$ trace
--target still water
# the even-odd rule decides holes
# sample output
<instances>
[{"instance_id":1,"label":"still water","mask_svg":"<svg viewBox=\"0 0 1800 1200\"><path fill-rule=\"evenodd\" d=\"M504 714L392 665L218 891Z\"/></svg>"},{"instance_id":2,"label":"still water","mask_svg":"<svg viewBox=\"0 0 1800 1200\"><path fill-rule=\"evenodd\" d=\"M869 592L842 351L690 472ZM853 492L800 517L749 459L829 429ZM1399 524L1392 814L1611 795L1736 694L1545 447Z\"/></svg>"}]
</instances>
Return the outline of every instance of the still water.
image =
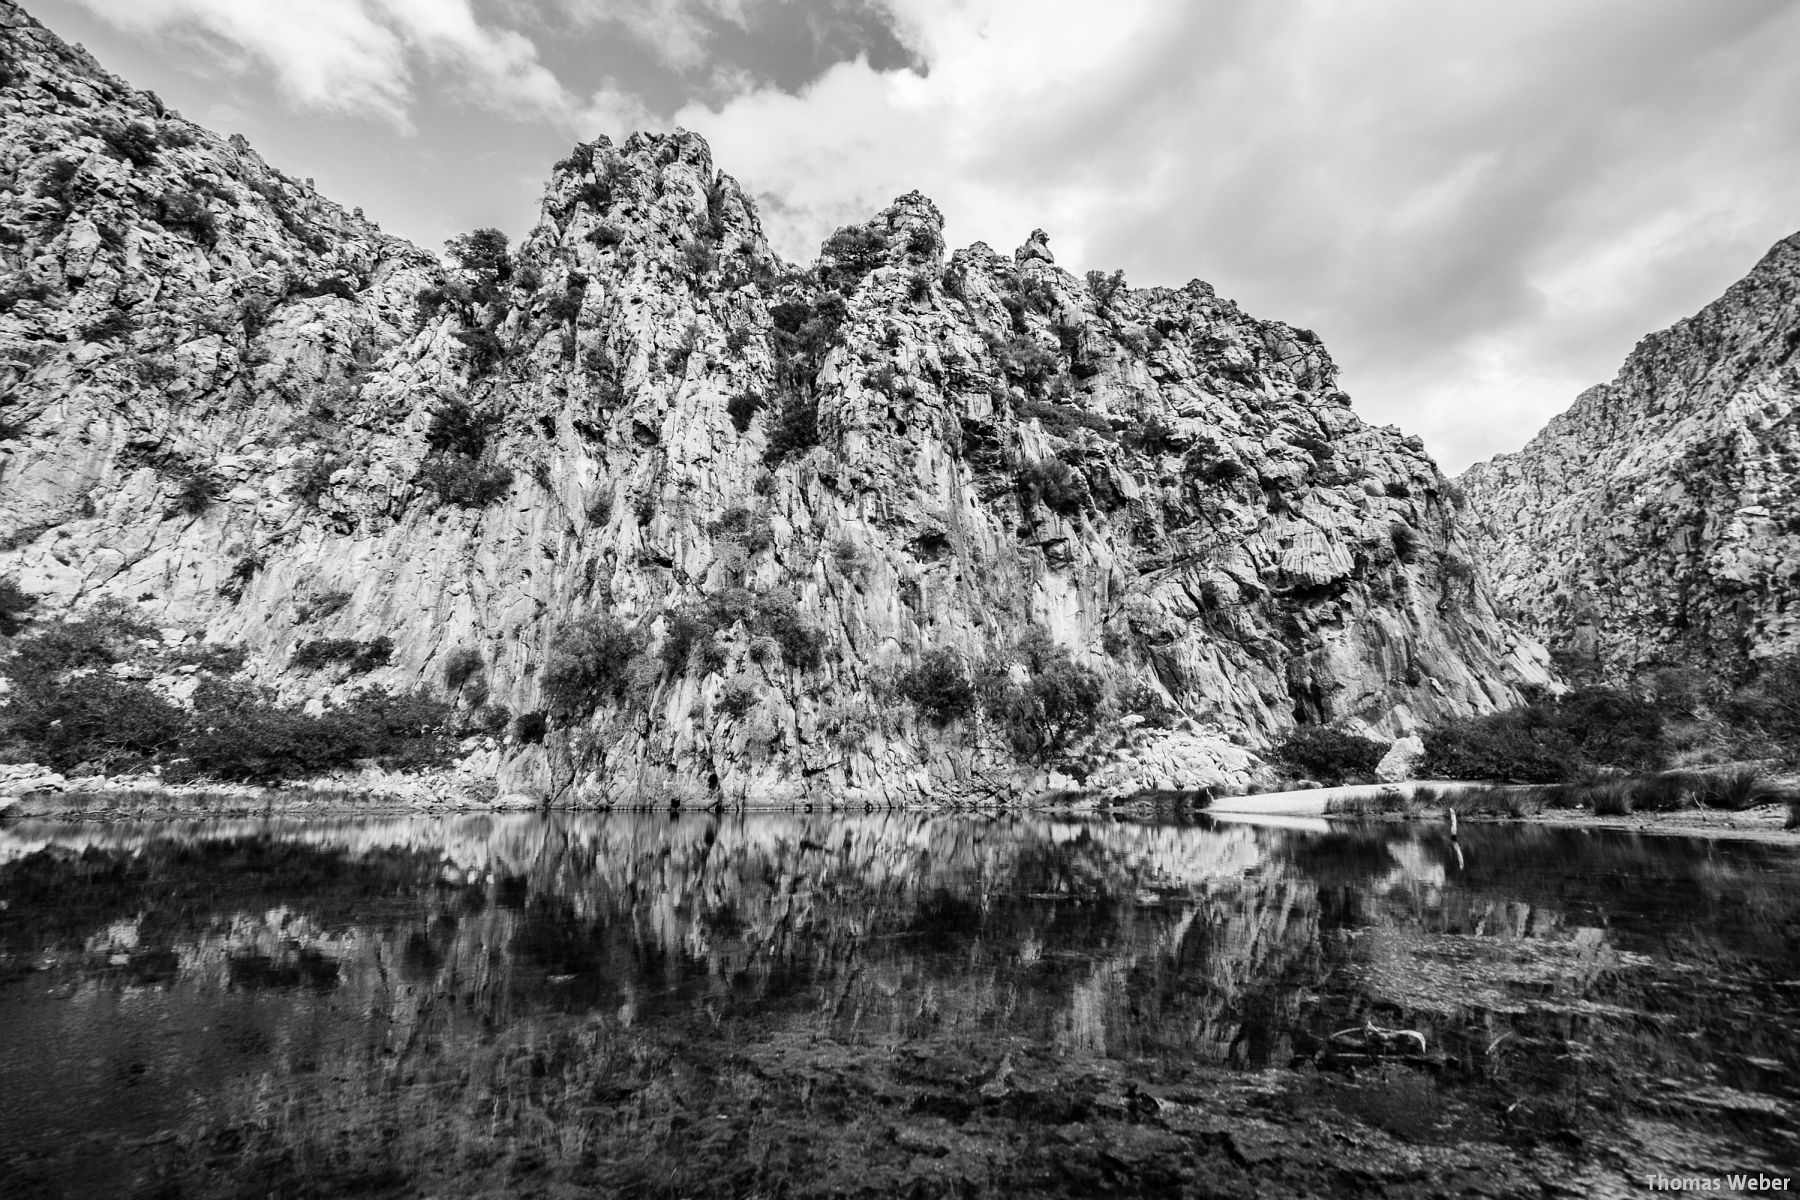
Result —
<instances>
[{"instance_id":1,"label":"still water","mask_svg":"<svg viewBox=\"0 0 1800 1200\"><path fill-rule=\"evenodd\" d=\"M1645 1177L1787 1172L1800 1162L1800 859L1788 847L1540 827L1465 828L1459 843L1433 826L1079 822L1039 817L511 815L327 820L11 824L0 828L0 1195L38 1197L588 1196L1643 1195Z\"/></svg>"}]
</instances>

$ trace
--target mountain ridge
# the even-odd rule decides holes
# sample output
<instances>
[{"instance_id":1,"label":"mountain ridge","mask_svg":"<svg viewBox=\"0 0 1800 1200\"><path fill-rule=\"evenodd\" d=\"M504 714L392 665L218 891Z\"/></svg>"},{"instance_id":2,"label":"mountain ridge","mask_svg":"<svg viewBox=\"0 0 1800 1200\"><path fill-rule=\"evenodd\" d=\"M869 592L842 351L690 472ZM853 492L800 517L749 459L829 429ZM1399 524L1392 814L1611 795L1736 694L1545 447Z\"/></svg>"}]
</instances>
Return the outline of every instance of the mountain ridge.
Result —
<instances>
[{"instance_id":1,"label":"mountain ridge","mask_svg":"<svg viewBox=\"0 0 1800 1200\"><path fill-rule=\"evenodd\" d=\"M1763 659L1800 650L1800 615L1788 603L1800 578L1800 414L1800 233L1778 241L1744 277L1694 315L1640 340L1611 382L1588 389L1519 451L1472 467L1459 478L1481 519L1475 533L1501 599L1523 625L1560 653L1573 670L1620 683L1665 668L1693 669L1725 678L1741 677Z\"/></svg>"},{"instance_id":2,"label":"mountain ridge","mask_svg":"<svg viewBox=\"0 0 1800 1200\"><path fill-rule=\"evenodd\" d=\"M537 225L513 248L480 233L457 242L450 267L270 168L239 138L223 139L181 120L0 0L8 56L0 215L3 250L0 567L55 612L114 597L183 637L243 645L248 679L312 705L369 682L482 698L539 723L466 745L465 772L512 793L586 804L664 792L677 799L944 796L1040 781L1049 767L1115 787L1243 782L1255 748L1302 722L1403 734L1432 719L1502 708L1550 680L1541 650L1495 615L1451 487L1415 439L1359 421L1315 335L1245 314L1206 285L1144 290L1061 271L1040 234L1006 257L981 244L948 252L936 206L916 192L827 240L814 267L790 267L770 251L752 203L692 133L583 142L550 173ZM1066 682L1106 721L1057 735L1043 705ZM380 639L392 655L364 671L305 647Z\"/></svg>"}]
</instances>

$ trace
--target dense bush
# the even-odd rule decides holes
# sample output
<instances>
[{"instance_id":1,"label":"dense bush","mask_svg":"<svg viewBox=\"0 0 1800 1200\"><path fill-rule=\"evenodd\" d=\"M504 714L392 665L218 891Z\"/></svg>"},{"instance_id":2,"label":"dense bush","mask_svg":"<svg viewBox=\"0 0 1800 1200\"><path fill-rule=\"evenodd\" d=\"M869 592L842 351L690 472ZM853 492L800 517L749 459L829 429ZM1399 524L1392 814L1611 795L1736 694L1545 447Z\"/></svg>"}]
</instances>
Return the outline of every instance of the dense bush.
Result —
<instances>
[{"instance_id":1,"label":"dense bush","mask_svg":"<svg viewBox=\"0 0 1800 1200\"><path fill-rule=\"evenodd\" d=\"M827 262L827 272L841 283L854 284L886 261L888 246L886 239L881 233L867 226L847 226L836 231L822 244L821 255Z\"/></svg>"},{"instance_id":2,"label":"dense bush","mask_svg":"<svg viewBox=\"0 0 1800 1200\"><path fill-rule=\"evenodd\" d=\"M352 673L363 674L387 665L391 659L393 644L391 637L382 636L371 640L363 641L352 639L316 639L301 643L291 655L289 666L297 670L316 670L339 663L348 664Z\"/></svg>"},{"instance_id":3,"label":"dense bush","mask_svg":"<svg viewBox=\"0 0 1800 1200\"><path fill-rule=\"evenodd\" d=\"M939 726L967 717L976 710L976 691L957 653L946 648L925 653L917 665L896 678L896 692L915 706L922 715Z\"/></svg>"},{"instance_id":4,"label":"dense bush","mask_svg":"<svg viewBox=\"0 0 1800 1200\"><path fill-rule=\"evenodd\" d=\"M1109 275L1101 270L1091 269L1086 272L1085 277L1088 290L1098 309L1104 312L1109 309L1114 302L1126 289L1124 270L1116 270Z\"/></svg>"},{"instance_id":5,"label":"dense bush","mask_svg":"<svg viewBox=\"0 0 1800 1200\"><path fill-rule=\"evenodd\" d=\"M513 484L514 474L511 468L478 461L462 455L441 452L428 455L421 465L417 481L423 489L433 494L442 502L469 508L486 507L505 496Z\"/></svg>"},{"instance_id":6,"label":"dense bush","mask_svg":"<svg viewBox=\"0 0 1800 1200\"><path fill-rule=\"evenodd\" d=\"M1016 483L1020 497L1027 503L1039 502L1054 511L1066 516L1074 516L1080 513L1087 495L1085 483L1081 476L1068 464L1057 458L1027 461L1020 467Z\"/></svg>"},{"instance_id":7,"label":"dense bush","mask_svg":"<svg viewBox=\"0 0 1800 1200\"><path fill-rule=\"evenodd\" d=\"M215 244L217 239L217 219L202 197L191 192L179 191L162 194L158 202L158 220L165 228L187 231L197 242L209 247Z\"/></svg>"},{"instance_id":8,"label":"dense bush","mask_svg":"<svg viewBox=\"0 0 1800 1200\"><path fill-rule=\"evenodd\" d=\"M755 391L747 390L734 394L727 402L727 412L736 431L741 434L748 431L756 413L765 406L762 396Z\"/></svg>"},{"instance_id":9,"label":"dense bush","mask_svg":"<svg viewBox=\"0 0 1800 1200\"><path fill-rule=\"evenodd\" d=\"M1493 780L1520 783L1552 783L1564 779L1577 769L1578 751L1572 740L1559 730L1532 722L1517 710L1442 724L1423 733L1425 754L1421 762L1421 774L1436 778L1466 780Z\"/></svg>"},{"instance_id":10,"label":"dense bush","mask_svg":"<svg viewBox=\"0 0 1800 1200\"><path fill-rule=\"evenodd\" d=\"M222 779L261 782L303 778L371 759L390 769L420 769L444 763L453 751L453 715L448 704L420 692L391 694L369 687L317 716L275 704L265 693L247 685L206 679L196 690L188 732L181 738L182 774L206 775Z\"/></svg>"},{"instance_id":11,"label":"dense bush","mask_svg":"<svg viewBox=\"0 0 1800 1200\"><path fill-rule=\"evenodd\" d=\"M448 654L445 659L443 669L445 689L452 693L460 691L467 682L481 671L486 664L480 651L472 647L459 647Z\"/></svg>"},{"instance_id":12,"label":"dense bush","mask_svg":"<svg viewBox=\"0 0 1800 1200\"><path fill-rule=\"evenodd\" d=\"M567 716L587 715L605 701L619 702L626 697L631 663L643 650L645 637L613 617L591 614L567 623L553 635L545 664L538 678L551 712Z\"/></svg>"},{"instance_id":13,"label":"dense bush","mask_svg":"<svg viewBox=\"0 0 1800 1200\"><path fill-rule=\"evenodd\" d=\"M667 673L679 675L692 669L705 676L724 667L724 657L714 638L717 633L743 623L754 641L779 649L784 663L795 670L814 670L823 662L823 634L800 613L796 597L784 587L757 594L742 588L731 588L699 604L671 612L659 656Z\"/></svg>"},{"instance_id":14,"label":"dense bush","mask_svg":"<svg viewBox=\"0 0 1800 1200\"><path fill-rule=\"evenodd\" d=\"M764 452L764 461L771 466L776 466L789 457L801 454L819 444L818 407L816 398L800 393L787 393L768 434L769 440Z\"/></svg>"},{"instance_id":15,"label":"dense bush","mask_svg":"<svg viewBox=\"0 0 1800 1200\"><path fill-rule=\"evenodd\" d=\"M158 141L156 131L149 125L134 121L124 123L104 122L94 131L115 156L140 168L152 166L157 160Z\"/></svg>"},{"instance_id":16,"label":"dense bush","mask_svg":"<svg viewBox=\"0 0 1800 1200\"><path fill-rule=\"evenodd\" d=\"M1501 713L1442 724L1425 733L1424 773L1440 778L1505 780L1526 783L1547 783L1569 778L1597 767L1650 770L1660 767L1665 756L1661 717L1654 706L1627 693L1605 688L1582 688L1557 699L1544 700Z\"/></svg>"},{"instance_id":17,"label":"dense bush","mask_svg":"<svg viewBox=\"0 0 1800 1200\"><path fill-rule=\"evenodd\" d=\"M21 590L15 577L0 575L0 636L13 637L19 633L28 619L29 612L36 605L36 599Z\"/></svg>"},{"instance_id":18,"label":"dense bush","mask_svg":"<svg viewBox=\"0 0 1800 1200\"><path fill-rule=\"evenodd\" d=\"M1059 365L1057 355L1027 335L1015 333L991 344L1000 366L1008 379L1033 392L1041 392L1058 373Z\"/></svg>"},{"instance_id":19,"label":"dense bush","mask_svg":"<svg viewBox=\"0 0 1800 1200\"><path fill-rule=\"evenodd\" d=\"M1760 664L1753 678L1734 692L1721 707L1723 715L1739 725L1756 729L1793 747L1800 746L1800 655L1787 655L1766 660Z\"/></svg>"},{"instance_id":20,"label":"dense bush","mask_svg":"<svg viewBox=\"0 0 1800 1200\"><path fill-rule=\"evenodd\" d=\"M998 725L1014 752L1023 758L1046 762L1065 753L1097 727L1102 715L1103 683L1094 670L1074 662L1067 651L1043 629L1033 627L1023 634L1007 651L988 657L978 672L977 687L985 714ZM1013 665L1024 666L1028 679L1022 683L1013 679Z\"/></svg>"},{"instance_id":21,"label":"dense bush","mask_svg":"<svg viewBox=\"0 0 1800 1200\"><path fill-rule=\"evenodd\" d=\"M519 715L513 722L512 730L514 738L522 744L527 745L542 744L548 729L548 721L545 713L539 709Z\"/></svg>"},{"instance_id":22,"label":"dense bush","mask_svg":"<svg viewBox=\"0 0 1800 1200\"><path fill-rule=\"evenodd\" d=\"M243 666L244 654L238 647L190 647L164 657L163 666L199 667L191 711L165 697L147 684L117 676L105 668L145 651L148 628L120 605L102 606L85 617L41 626L16 639L1 668L13 684L8 704L0 707L0 744L10 754L68 771L84 768L112 771L162 765L167 779L201 776L264 782L303 777L372 757L392 767L417 767L444 761L451 750L449 706L422 694L389 695L370 688L316 717L281 705L256 688L223 679Z\"/></svg>"},{"instance_id":23,"label":"dense bush","mask_svg":"<svg viewBox=\"0 0 1800 1200\"><path fill-rule=\"evenodd\" d=\"M456 236L446 241L446 251L449 257L465 270L500 281L508 279L513 271L507 236L495 228L481 228L470 233Z\"/></svg>"},{"instance_id":24,"label":"dense bush","mask_svg":"<svg viewBox=\"0 0 1800 1200\"><path fill-rule=\"evenodd\" d=\"M1339 785L1354 779L1368 780L1389 747L1385 743L1329 727L1309 726L1296 729L1274 747L1272 753L1274 758L1298 774L1328 785Z\"/></svg>"}]
</instances>

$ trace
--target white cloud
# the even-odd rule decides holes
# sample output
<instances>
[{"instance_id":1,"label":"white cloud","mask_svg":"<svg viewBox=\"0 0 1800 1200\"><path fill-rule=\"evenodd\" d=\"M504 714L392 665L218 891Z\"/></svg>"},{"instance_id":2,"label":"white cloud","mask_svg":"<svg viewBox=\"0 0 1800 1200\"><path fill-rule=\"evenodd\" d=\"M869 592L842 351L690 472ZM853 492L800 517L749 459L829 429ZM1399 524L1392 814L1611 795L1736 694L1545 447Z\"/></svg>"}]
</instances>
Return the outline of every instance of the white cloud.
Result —
<instances>
[{"instance_id":1,"label":"white cloud","mask_svg":"<svg viewBox=\"0 0 1800 1200\"><path fill-rule=\"evenodd\" d=\"M375 116L408 128L417 85L415 63L445 71L460 99L495 111L567 119L575 105L555 78L539 61L535 45L520 33L480 23L466 0L141 0L77 0L117 27L142 35L167 34L196 40L233 72L266 71L291 102L308 109Z\"/></svg>"},{"instance_id":2,"label":"white cloud","mask_svg":"<svg viewBox=\"0 0 1800 1200\"><path fill-rule=\"evenodd\" d=\"M917 186L941 205L955 245L981 238L1006 251L1041 224L1065 266L1125 266L1136 284L1206 278L1257 314L1315 327L1338 358L1364 415L1423 433L1450 468L1519 444L1583 387L1607 378L1638 337L1691 311L1745 271L1767 244L1800 224L1787 199L1800 191L1800 127L1782 118L1800 108L1800 8L1754 3L1713 8L1655 0L1608 0L1578 7L1542 0L1482 7L1404 0L1274 6L1231 0L1185 6L892 0L902 29L930 66L925 77L842 63L797 97L766 87L711 109L691 104L674 119L707 135L721 163L754 191L770 195L769 232L785 255L809 258L826 232Z\"/></svg>"}]
</instances>

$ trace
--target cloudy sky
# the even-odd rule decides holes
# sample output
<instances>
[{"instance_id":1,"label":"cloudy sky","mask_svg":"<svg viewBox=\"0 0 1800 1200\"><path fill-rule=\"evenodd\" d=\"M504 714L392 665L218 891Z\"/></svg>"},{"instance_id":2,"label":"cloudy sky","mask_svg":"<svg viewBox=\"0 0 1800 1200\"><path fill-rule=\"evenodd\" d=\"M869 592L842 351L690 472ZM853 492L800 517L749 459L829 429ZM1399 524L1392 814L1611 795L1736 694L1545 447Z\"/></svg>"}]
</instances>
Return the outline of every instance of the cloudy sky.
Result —
<instances>
[{"instance_id":1,"label":"cloudy sky","mask_svg":"<svg viewBox=\"0 0 1800 1200\"><path fill-rule=\"evenodd\" d=\"M517 237L531 225L547 166L579 138L680 125L708 136L717 162L757 196L777 249L805 261L832 229L916 187L939 202L953 246L980 240L1007 251L1040 225L1066 268L1123 268L1136 286L1204 279L1254 313L1318 330L1365 417L1420 433L1448 471L1519 445L1584 387L1608 379L1636 340L1710 301L1800 221L1800 5L1783 0L879 0L23 0L33 15L200 123L247 136L272 162L432 249L455 231L495 224Z\"/></svg>"}]
</instances>

